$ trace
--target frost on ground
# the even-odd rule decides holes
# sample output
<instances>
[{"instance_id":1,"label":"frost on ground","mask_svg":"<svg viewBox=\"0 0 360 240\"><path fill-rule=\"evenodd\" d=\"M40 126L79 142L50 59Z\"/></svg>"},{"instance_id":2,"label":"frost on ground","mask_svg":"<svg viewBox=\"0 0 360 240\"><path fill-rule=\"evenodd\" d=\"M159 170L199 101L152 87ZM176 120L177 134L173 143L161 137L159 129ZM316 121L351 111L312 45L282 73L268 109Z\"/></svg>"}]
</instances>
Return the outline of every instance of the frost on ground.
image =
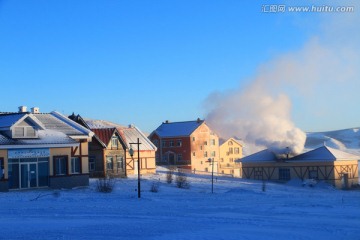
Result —
<instances>
[{"instance_id":1,"label":"frost on ground","mask_svg":"<svg viewBox=\"0 0 360 240\"><path fill-rule=\"evenodd\" d=\"M215 178L214 183L214 194L211 194L211 176L186 175L191 188L187 189L176 188L176 183L167 184L166 179L166 171L162 168L158 168L158 173L151 176L143 176L141 182L141 199L137 199L137 176L126 179L117 179L112 193L101 193L96 190L96 180L91 180L90 187L70 190L48 190L14 191L6 193L0 193L1 229L0 239L188 239L332 239L360 239L360 192L336 190L324 184L311 187L302 187L300 182L293 181L286 185L271 183L266 183L266 189L261 181L254 181L232 178ZM159 187L157 192L150 191L154 183Z\"/></svg>"}]
</instances>

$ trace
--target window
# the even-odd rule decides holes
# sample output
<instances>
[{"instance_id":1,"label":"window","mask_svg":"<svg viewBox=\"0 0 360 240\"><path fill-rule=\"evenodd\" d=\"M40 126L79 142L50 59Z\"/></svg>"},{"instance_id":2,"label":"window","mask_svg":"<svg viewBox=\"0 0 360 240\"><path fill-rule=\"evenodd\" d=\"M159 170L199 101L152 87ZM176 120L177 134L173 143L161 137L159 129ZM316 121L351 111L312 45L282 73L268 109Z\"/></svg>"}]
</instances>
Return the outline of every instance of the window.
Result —
<instances>
[{"instance_id":1,"label":"window","mask_svg":"<svg viewBox=\"0 0 360 240\"><path fill-rule=\"evenodd\" d=\"M106 166L107 170L113 170L113 157L111 156L107 156L106 159Z\"/></svg>"},{"instance_id":2,"label":"window","mask_svg":"<svg viewBox=\"0 0 360 240\"><path fill-rule=\"evenodd\" d=\"M208 168L205 168L205 172L208 172Z\"/></svg>"},{"instance_id":3,"label":"window","mask_svg":"<svg viewBox=\"0 0 360 240\"><path fill-rule=\"evenodd\" d=\"M208 157L207 151L204 152L204 157Z\"/></svg>"},{"instance_id":4,"label":"window","mask_svg":"<svg viewBox=\"0 0 360 240\"><path fill-rule=\"evenodd\" d=\"M286 168L280 168L279 171L279 180L290 180L290 169Z\"/></svg>"},{"instance_id":5,"label":"window","mask_svg":"<svg viewBox=\"0 0 360 240\"><path fill-rule=\"evenodd\" d=\"M229 154L233 154L233 148L231 146L229 149Z\"/></svg>"},{"instance_id":6,"label":"window","mask_svg":"<svg viewBox=\"0 0 360 240\"><path fill-rule=\"evenodd\" d=\"M89 159L89 171L91 172L95 171L95 157L94 156L90 156Z\"/></svg>"},{"instance_id":7,"label":"window","mask_svg":"<svg viewBox=\"0 0 360 240\"><path fill-rule=\"evenodd\" d=\"M4 179L4 159L2 158L0 158L0 179Z\"/></svg>"},{"instance_id":8,"label":"window","mask_svg":"<svg viewBox=\"0 0 360 240\"><path fill-rule=\"evenodd\" d=\"M195 151L194 153L193 151L192 156L194 156L195 158L196 154Z\"/></svg>"},{"instance_id":9,"label":"window","mask_svg":"<svg viewBox=\"0 0 360 240\"><path fill-rule=\"evenodd\" d=\"M67 173L67 156L54 156L53 160L54 162L54 171L55 175L66 175Z\"/></svg>"},{"instance_id":10,"label":"window","mask_svg":"<svg viewBox=\"0 0 360 240\"><path fill-rule=\"evenodd\" d=\"M233 158L229 158L229 162L234 162L234 159Z\"/></svg>"},{"instance_id":11,"label":"window","mask_svg":"<svg viewBox=\"0 0 360 240\"><path fill-rule=\"evenodd\" d=\"M235 154L239 154L239 152L240 152L238 147L236 147L235 149L234 147L234 152Z\"/></svg>"},{"instance_id":12,"label":"window","mask_svg":"<svg viewBox=\"0 0 360 240\"><path fill-rule=\"evenodd\" d=\"M215 145L216 144L216 140L215 139L211 139L210 141L210 145Z\"/></svg>"},{"instance_id":13,"label":"window","mask_svg":"<svg viewBox=\"0 0 360 240\"><path fill-rule=\"evenodd\" d=\"M177 154L177 161L182 161L182 154Z\"/></svg>"},{"instance_id":14,"label":"window","mask_svg":"<svg viewBox=\"0 0 360 240\"><path fill-rule=\"evenodd\" d=\"M234 142L230 141L229 140L228 145L232 146L230 145L233 145L233 143Z\"/></svg>"},{"instance_id":15,"label":"window","mask_svg":"<svg viewBox=\"0 0 360 240\"><path fill-rule=\"evenodd\" d=\"M32 138L37 137L37 134L35 130L32 126L22 126L20 127L15 127L13 133L13 138Z\"/></svg>"},{"instance_id":16,"label":"window","mask_svg":"<svg viewBox=\"0 0 360 240\"><path fill-rule=\"evenodd\" d=\"M179 147L183 146L182 145L182 140L177 140L176 146Z\"/></svg>"},{"instance_id":17,"label":"window","mask_svg":"<svg viewBox=\"0 0 360 240\"><path fill-rule=\"evenodd\" d=\"M124 163L123 165L124 160L123 162L123 157L119 156L116 157L117 163L117 169L123 169L124 167Z\"/></svg>"},{"instance_id":18,"label":"window","mask_svg":"<svg viewBox=\"0 0 360 240\"><path fill-rule=\"evenodd\" d=\"M224 159L223 158L219 159L222 161L220 162L224 162Z\"/></svg>"},{"instance_id":19,"label":"window","mask_svg":"<svg viewBox=\"0 0 360 240\"><path fill-rule=\"evenodd\" d=\"M192 137L192 141L195 141L195 137Z\"/></svg>"},{"instance_id":20,"label":"window","mask_svg":"<svg viewBox=\"0 0 360 240\"><path fill-rule=\"evenodd\" d=\"M72 157L71 160L71 173L74 174L79 174L80 172L80 166L81 162L79 157Z\"/></svg>"},{"instance_id":21,"label":"window","mask_svg":"<svg viewBox=\"0 0 360 240\"><path fill-rule=\"evenodd\" d=\"M203 148L204 147L200 146L200 150L203 150Z\"/></svg>"},{"instance_id":22,"label":"window","mask_svg":"<svg viewBox=\"0 0 360 240\"><path fill-rule=\"evenodd\" d=\"M216 152L214 151L212 151L211 154L212 157L215 157L216 156Z\"/></svg>"},{"instance_id":23,"label":"window","mask_svg":"<svg viewBox=\"0 0 360 240\"><path fill-rule=\"evenodd\" d=\"M204 145L207 145L207 141L204 141Z\"/></svg>"},{"instance_id":24,"label":"window","mask_svg":"<svg viewBox=\"0 0 360 240\"><path fill-rule=\"evenodd\" d=\"M169 146L172 147L174 147L174 141L172 140L169 141Z\"/></svg>"},{"instance_id":25,"label":"window","mask_svg":"<svg viewBox=\"0 0 360 240\"><path fill-rule=\"evenodd\" d=\"M164 140L162 140L162 147L166 147L166 141Z\"/></svg>"},{"instance_id":26,"label":"window","mask_svg":"<svg viewBox=\"0 0 360 240\"><path fill-rule=\"evenodd\" d=\"M167 156L165 155L162 156L162 161L165 162L167 162Z\"/></svg>"},{"instance_id":27,"label":"window","mask_svg":"<svg viewBox=\"0 0 360 240\"><path fill-rule=\"evenodd\" d=\"M113 136L111 140L112 142L112 148L118 148L118 138L115 136Z\"/></svg>"}]
</instances>

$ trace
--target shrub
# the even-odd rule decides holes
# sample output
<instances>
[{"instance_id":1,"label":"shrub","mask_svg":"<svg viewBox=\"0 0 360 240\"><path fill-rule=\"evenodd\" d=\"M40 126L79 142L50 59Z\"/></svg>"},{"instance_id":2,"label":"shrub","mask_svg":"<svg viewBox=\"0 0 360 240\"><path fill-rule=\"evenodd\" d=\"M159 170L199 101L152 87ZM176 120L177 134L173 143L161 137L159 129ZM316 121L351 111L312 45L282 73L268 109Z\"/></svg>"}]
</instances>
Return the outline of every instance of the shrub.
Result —
<instances>
[{"instance_id":1,"label":"shrub","mask_svg":"<svg viewBox=\"0 0 360 240\"><path fill-rule=\"evenodd\" d=\"M189 189L190 187L190 185L185 174L181 172L180 171L176 177L176 185L178 188Z\"/></svg>"},{"instance_id":2,"label":"shrub","mask_svg":"<svg viewBox=\"0 0 360 240\"><path fill-rule=\"evenodd\" d=\"M174 170L173 169L169 169L169 170L166 175L166 182L169 184L171 184L173 180L173 176Z\"/></svg>"},{"instance_id":3,"label":"shrub","mask_svg":"<svg viewBox=\"0 0 360 240\"><path fill-rule=\"evenodd\" d=\"M157 193L159 190L159 183L157 182L153 182L150 189L150 192Z\"/></svg>"},{"instance_id":4,"label":"shrub","mask_svg":"<svg viewBox=\"0 0 360 240\"><path fill-rule=\"evenodd\" d=\"M99 192L108 193L112 192L114 185L114 179L112 178L100 178L102 179L98 179L97 184L97 189Z\"/></svg>"}]
</instances>

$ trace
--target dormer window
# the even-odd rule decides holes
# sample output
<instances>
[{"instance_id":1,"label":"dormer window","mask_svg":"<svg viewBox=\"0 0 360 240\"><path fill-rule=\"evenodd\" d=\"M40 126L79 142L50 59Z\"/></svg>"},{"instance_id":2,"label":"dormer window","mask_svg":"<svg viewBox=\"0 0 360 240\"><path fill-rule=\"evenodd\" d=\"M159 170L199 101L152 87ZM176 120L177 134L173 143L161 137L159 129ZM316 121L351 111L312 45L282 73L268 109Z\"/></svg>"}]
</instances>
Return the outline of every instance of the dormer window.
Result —
<instances>
[{"instance_id":1,"label":"dormer window","mask_svg":"<svg viewBox=\"0 0 360 240\"><path fill-rule=\"evenodd\" d=\"M14 128L12 136L14 138L37 138L37 131L31 126L18 126Z\"/></svg>"}]
</instances>

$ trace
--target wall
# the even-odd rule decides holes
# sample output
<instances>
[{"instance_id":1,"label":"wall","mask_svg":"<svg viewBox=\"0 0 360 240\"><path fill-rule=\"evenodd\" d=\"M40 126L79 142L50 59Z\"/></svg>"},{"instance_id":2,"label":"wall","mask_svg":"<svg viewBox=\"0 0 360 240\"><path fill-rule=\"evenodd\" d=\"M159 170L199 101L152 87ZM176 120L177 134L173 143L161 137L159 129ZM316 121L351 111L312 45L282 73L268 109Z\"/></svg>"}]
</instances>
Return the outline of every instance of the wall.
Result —
<instances>
[{"instance_id":1,"label":"wall","mask_svg":"<svg viewBox=\"0 0 360 240\"><path fill-rule=\"evenodd\" d=\"M220 145L219 150L219 156L220 154L219 163L219 172L225 174L230 174L234 176L235 177L240 177L240 165L234 161L241 158L242 158L242 145L232 138L230 138L222 144ZM239 153L235 153L235 148L239 149ZM231 153L230 148L232 148L232 152Z\"/></svg>"},{"instance_id":2,"label":"wall","mask_svg":"<svg viewBox=\"0 0 360 240\"><path fill-rule=\"evenodd\" d=\"M246 178L260 180L268 180L279 181L279 168L288 168L290 171L290 178L293 179L302 179L302 180L310 178L310 171L316 171L318 176L317 180L325 181L339 188L350 188L352 184L356 184L358 181L358 165L356 160L351 161L336 161L300 162L293 161L285 162L264 162L242 163L241 166L241 177ZM343 174L348 172L348 184L344 187Z\"/></svg>"},{"instance_id":3,"label":"wall","mask_svg":"<svg viewBox=\"0 0 360 240\"><path fill-rule=\"evenodd\" d=\"M192 133L190 137L191 145L191 170L202 171L211 171L211 166L207 159L213 158L216 163L215 172L217 171L218 167L217 165L219 161L219 140L217 135L213 133L207 125L203 123ZM211 145L211 141L213 138L215 141L215 145ZM210 155L215 150L215 156ZM195 156L192 154L195 153Z\"/></svg>"},{"instance_id":4,"label":"wall","mask_svg":"<svg viewBox=\"0 0 360 240\"><path fill-rule=\"evenodd\" d=\"M55 156L67 156L68 158L68 166L71 166L71 148L67 147L69 148L50 148L50 152L49 167L49 174L50 176L54 176L53 158Z\"/></svg>"},{"instance_id":5,"label":"wall","mask_svg":"<svg viewBox=\"0 0 360 240\"><path fill-rule=\"evenodd\" d=\"M144 151L140 151L140 157L141 165L140 173L143 174L152 174L156 173L155 151L145 150ZM135 150L134 155L132 159L128 152L126 154L126 169L127 175L132 175L137 174L137 169L134 169L135 165L135 162L137 162L138 158L137 152Z\"/></svg>"}]
</instances>

